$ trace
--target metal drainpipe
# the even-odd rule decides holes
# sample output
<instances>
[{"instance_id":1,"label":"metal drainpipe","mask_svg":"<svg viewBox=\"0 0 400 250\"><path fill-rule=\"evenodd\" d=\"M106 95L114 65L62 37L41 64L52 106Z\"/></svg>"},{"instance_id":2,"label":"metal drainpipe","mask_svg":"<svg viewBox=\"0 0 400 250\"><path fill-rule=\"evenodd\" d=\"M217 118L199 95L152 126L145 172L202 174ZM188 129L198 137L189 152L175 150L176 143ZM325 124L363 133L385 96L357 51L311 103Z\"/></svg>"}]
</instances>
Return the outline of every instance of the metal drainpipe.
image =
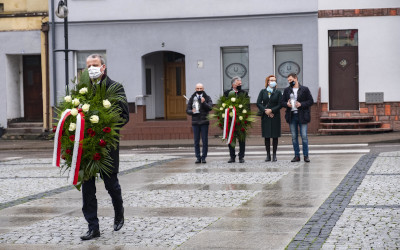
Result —
<instances>
[{"instance_id":1,"label":"metal drainpipe","mask_svg":"<svg viewBox=\"0 0 400 250\"><path fill-rule=\"evenodd\" d=\"M52 70L53 74L52 79L53 77L53 91L54 107L57 103L57 88L56 79L57 81L56 73L56 69L55 50L55 39L56 41L55 34L55 21L54 23L55 18L54 1L55 0L52 0L51 3L51 13L52 37L52 65L53 69Z\"/></svg>"}]
</instances>

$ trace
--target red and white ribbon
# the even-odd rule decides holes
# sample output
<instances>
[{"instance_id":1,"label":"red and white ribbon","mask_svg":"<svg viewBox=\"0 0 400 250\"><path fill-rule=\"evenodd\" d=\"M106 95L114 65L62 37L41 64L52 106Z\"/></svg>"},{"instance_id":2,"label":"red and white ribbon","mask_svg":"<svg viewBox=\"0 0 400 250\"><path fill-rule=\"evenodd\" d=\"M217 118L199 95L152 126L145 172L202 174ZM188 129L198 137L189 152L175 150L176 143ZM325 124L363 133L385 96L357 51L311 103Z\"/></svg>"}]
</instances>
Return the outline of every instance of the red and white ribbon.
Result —
<instances>
[{"instance_id":1,"label":"red and white ribbon","mask_svg":"<svg viewBox=\"0 0 400 250\"><path fill-rule=\"evenodd\" d=\"M84 138L84 132L85 122L83 113L79 112L77 116L74 144L72 156L72 160L71 167L69 175L68 182L70 184L76 185L78 180L81 159L82 153L82 141ZM61 141L63 128L66 118L71 115L71 109L66 109L62 114L55 133L53 155L53 166L60 167L61 147Z\"/></svg>"},{"instance_id":2,"label":"red and white ribbon","mask_svg":"<svg viewBox=\"0 0 400 250\"><path fill-rule=\"evenodd\" d=\"M235 129L236 117L236 109L237 108L233 107L232 112L232 117L229 131L228 133L229 121L229 108L225 109L224 126L223 135L223 139L227 139L227 140L226 144L230 144L232 141L234 136L233 135Z\"/></svg>"},{"instance_id":3,"label":"red and white ribbon","mask_svg":"<svg viewBox=\"0 0 400 250\"><path fill-rule=\"evenodd\" d=\"M53 160L52 165L58 167L60 167L60 163L61 145L61 140L63 128L65 120L70 114L71 109L66 109L62 114L55 133L54 141L53 156Z\"/></svg>"},{"instance_id":4,"label":"red and white ribbon","mask_svg":"<svg viewBox=\"0 0 400 250\"><path fill-rule=\"evenodd\" d=\"M69 184L76 185L78 180L80 165L82 153L82 142L84 138L84 129L85 125L84 114L80 111L77 116L75 135L74 146L73 150L71 167L70 169L68 181Z\"/></svg>"},{"instance_id":5,"label":"red and white ribbon","mask_svg":"<svg viewBox=\"0 0 400 250\"><path fill-rule=\"evenodd\" d=\"M227 139L228 135L229 119L229 108L228 108L226 109L225 110L224 119L223 134L222 139Z\"/></svg>"}]
</instances>

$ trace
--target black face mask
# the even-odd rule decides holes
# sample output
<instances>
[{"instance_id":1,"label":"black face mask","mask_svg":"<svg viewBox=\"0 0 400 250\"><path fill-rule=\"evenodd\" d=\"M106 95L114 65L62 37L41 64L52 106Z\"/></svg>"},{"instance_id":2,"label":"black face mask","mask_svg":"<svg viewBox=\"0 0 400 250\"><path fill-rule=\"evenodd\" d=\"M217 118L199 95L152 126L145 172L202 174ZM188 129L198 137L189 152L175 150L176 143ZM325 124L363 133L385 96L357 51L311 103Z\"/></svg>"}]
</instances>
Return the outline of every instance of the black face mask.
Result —
<instances>
[{"instance_id":1,"label":"black face mask","mask_svg":"<svg viewBox=\"0 0 400 250\"><path fill-rule=\"evenodd\" d=\"M235 88L239 91L241 90L241 85L240 85Z\"/></svg>"},{"instance_id":2,"label":"black face mask","mask_svg":"<svg viewBox=\"0 0 400 250\"><path fill-rule=\"evenodd\" d=\"M197 91L196 92L198 95L202 95L203 93L203 91Z\"/></svg>"},{"instance_id":3,"label":"black face mask","mask_svg":"<svg viewBox=\"0 0 400 250\"><path fill-rule=\"evenodd\" d=\"M291 81L293 82L290 82L290 86L292 86L292 88L295 84L295 81Z\"/></svg>"}]
</instances>

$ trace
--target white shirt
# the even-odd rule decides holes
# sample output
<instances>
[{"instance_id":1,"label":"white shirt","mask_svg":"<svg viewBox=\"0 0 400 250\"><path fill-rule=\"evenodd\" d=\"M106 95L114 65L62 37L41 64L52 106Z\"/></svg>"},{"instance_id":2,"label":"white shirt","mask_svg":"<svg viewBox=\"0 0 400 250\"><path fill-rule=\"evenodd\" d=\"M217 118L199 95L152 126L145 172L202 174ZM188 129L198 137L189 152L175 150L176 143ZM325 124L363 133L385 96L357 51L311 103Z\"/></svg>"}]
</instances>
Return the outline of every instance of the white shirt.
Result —
<instances>
[{"instance_id":1,"label":"white shirt","mask_svg":"<svg viewBox=\"0 0 400 250\"><path fill-rule=\"evenodd\" d=\"M297 95L299 88L293 88L293 92L295 99L296 100L297 100L297 96L299 95ZM295 111L293 112L297 113L297 109L298 110L296 106L292 106L291 111Z\"/></svg>"}]
</instances>

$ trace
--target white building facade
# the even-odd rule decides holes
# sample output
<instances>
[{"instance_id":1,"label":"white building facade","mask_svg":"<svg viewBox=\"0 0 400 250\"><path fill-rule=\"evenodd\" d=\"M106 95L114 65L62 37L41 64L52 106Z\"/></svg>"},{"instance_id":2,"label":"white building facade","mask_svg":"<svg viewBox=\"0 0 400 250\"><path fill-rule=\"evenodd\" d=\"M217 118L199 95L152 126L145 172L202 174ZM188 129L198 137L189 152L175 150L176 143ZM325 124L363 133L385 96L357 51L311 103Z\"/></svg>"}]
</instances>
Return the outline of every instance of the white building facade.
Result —
<instances>
[{"instance_id":1,"label":"white building facade","mask_svg":"<svg viewBox=\"0 0 400 250\"><path fill-rule=\"evenodd\" d=\"M400 2L396 0L381 1L377 0L359 0L349 1L343 0L329 1L319 0L318 7L319 11L318 28L319 85L321 90L322 113L336 116L342 113L357 111L362 114L374 116L374 120L383 122L385 127L390 127L395 130L400 130L400 124L399 120L400 110L399 106L400 98L398 93L400 89L397 76L400 71L400 65L398 61L400 54L400 47L398 42L400 38Z\"/></svg>"}]
</instances>

